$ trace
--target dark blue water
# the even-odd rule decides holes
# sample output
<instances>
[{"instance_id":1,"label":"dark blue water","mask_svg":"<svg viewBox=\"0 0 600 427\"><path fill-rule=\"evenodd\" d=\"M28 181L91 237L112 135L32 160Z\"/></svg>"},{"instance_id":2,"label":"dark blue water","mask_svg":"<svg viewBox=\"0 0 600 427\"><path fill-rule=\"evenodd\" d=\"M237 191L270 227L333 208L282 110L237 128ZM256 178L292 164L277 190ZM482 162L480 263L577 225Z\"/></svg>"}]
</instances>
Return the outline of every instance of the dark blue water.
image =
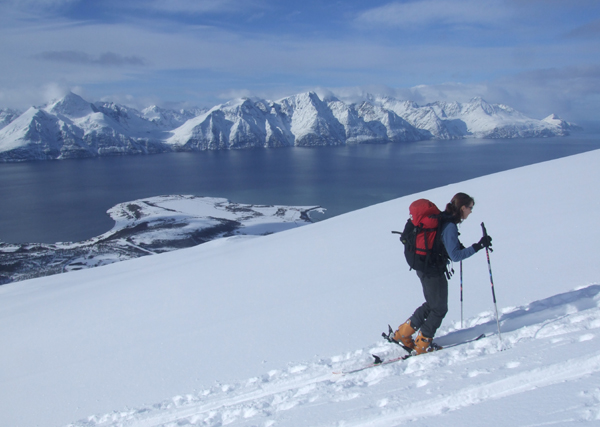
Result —
<instances>
[{"instance_id":1,"label":"dark blue water","mask_svg":"<svg viewBox=\"0 0 600 427\"><path fill-rule=\"evenodd\" d=\"M169 154L7 164L0 164L0 240L7 242L36 242L79 241L98 235L112 228L113 223L105 212L116 204L145 197L172 194L224 197L236 202L256 204L319 205L327 209L326 215L315 215L316 219L329 217L416 192L504 170L600 148L600 136L581 135L577 137L539 139L434 141L413 143L314 148L291 148Z\"/></svg>"}]
</instances>

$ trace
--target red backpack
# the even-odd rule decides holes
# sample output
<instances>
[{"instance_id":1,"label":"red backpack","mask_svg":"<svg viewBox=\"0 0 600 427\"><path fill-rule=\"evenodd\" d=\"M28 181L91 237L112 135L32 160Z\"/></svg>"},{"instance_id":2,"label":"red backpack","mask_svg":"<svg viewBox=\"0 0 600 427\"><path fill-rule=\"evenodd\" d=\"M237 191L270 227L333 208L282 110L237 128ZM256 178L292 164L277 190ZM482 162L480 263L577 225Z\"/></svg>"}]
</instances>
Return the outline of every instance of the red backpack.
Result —
<instances>
[{"instance_id":1,"label":"red backpack","mask_svg":"<svg viewBox=\"0 0 600 427\"><path fill-rule=\"evenodd\" d=\"M448 274L447 266L448 256L444 246L441 240L441 229L444 222L444 218L442 213L435 204L428 200L424 199L420 199L415 201L410 205L409 210L410 216L400 237L400 239L404 245L404 251L407 262L411 268L429 274Z\"/></svg>"},{"instance_id":2,"label":"red backpack","mask_svg":"<svg viewBox=\"0 0 600 427\"><path fill-rule=\"evenodd\" d=\"M425 199L420 199L415 201L410 205L409 210L410 215L409 219L418 230L416 234L416 239L415 252L419 255L426 255L432 250L439 223L439 216L441 212L434 203Z\"/></svg>"}]
</instances>

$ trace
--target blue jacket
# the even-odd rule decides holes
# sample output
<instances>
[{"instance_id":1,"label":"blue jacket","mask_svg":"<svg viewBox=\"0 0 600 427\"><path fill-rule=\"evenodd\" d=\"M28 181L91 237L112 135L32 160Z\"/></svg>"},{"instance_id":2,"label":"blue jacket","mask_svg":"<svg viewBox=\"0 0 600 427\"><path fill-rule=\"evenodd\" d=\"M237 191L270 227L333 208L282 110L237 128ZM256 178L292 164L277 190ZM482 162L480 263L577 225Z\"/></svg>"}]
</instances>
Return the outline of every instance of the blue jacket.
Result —
<instances>
[{"instance_id":1,"label":"blue jacket","mask_svg":"<svg viewBox=\"0 0 600 427\"><path fill-rule=\"evenodd\" d=\"M475 249L471 246L461 249L461 244L458 238L458 228L456 223L450 222L444 224L442 230L442 241L450 259L455 262L461 261L475 254Z\"/></svg>"}]
</instances>

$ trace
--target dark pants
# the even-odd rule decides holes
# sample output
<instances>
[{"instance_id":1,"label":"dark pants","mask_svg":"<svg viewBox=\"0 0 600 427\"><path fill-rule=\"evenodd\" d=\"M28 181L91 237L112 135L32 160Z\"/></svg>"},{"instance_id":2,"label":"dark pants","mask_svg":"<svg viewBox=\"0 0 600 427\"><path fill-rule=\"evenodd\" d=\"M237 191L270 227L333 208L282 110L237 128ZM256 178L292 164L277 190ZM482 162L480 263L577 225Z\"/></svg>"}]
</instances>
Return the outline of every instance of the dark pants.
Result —
<instances>
[{"instance_id":1,"label":"dark pants","mask_svg":"<svg viewBox=\"0 0 600 427\"><path fill-rule=\"evenodd\" d=\"M428 338L433 338L437 330L440 326L448 310L448 282L445 275L427 277L422 273L417 270L417 275L421 281L426 302L418 308L414 312L410 319L412 327L416 330L420 330L422 335Z\"/></svg>"}]
</instances>

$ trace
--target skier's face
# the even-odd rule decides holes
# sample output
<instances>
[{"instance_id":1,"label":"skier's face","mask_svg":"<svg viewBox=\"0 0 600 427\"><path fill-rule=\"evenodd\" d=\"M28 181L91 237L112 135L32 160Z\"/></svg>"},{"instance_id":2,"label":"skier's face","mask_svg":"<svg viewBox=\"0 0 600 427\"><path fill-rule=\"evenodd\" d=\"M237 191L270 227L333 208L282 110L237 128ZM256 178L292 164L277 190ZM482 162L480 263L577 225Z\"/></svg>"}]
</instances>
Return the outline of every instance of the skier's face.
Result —
<instances>
[{"instance_id":1,"label":"skier's face","mask_svg":"<svg viewBox=\"0 0 600 427\"><path fill-rule=\"evenodd\" d=\"M461 209L461 216L463 221L466 220L471 213L474 206L472 202L469 206L462 206Z\"/></svg>"}]
</instances>

